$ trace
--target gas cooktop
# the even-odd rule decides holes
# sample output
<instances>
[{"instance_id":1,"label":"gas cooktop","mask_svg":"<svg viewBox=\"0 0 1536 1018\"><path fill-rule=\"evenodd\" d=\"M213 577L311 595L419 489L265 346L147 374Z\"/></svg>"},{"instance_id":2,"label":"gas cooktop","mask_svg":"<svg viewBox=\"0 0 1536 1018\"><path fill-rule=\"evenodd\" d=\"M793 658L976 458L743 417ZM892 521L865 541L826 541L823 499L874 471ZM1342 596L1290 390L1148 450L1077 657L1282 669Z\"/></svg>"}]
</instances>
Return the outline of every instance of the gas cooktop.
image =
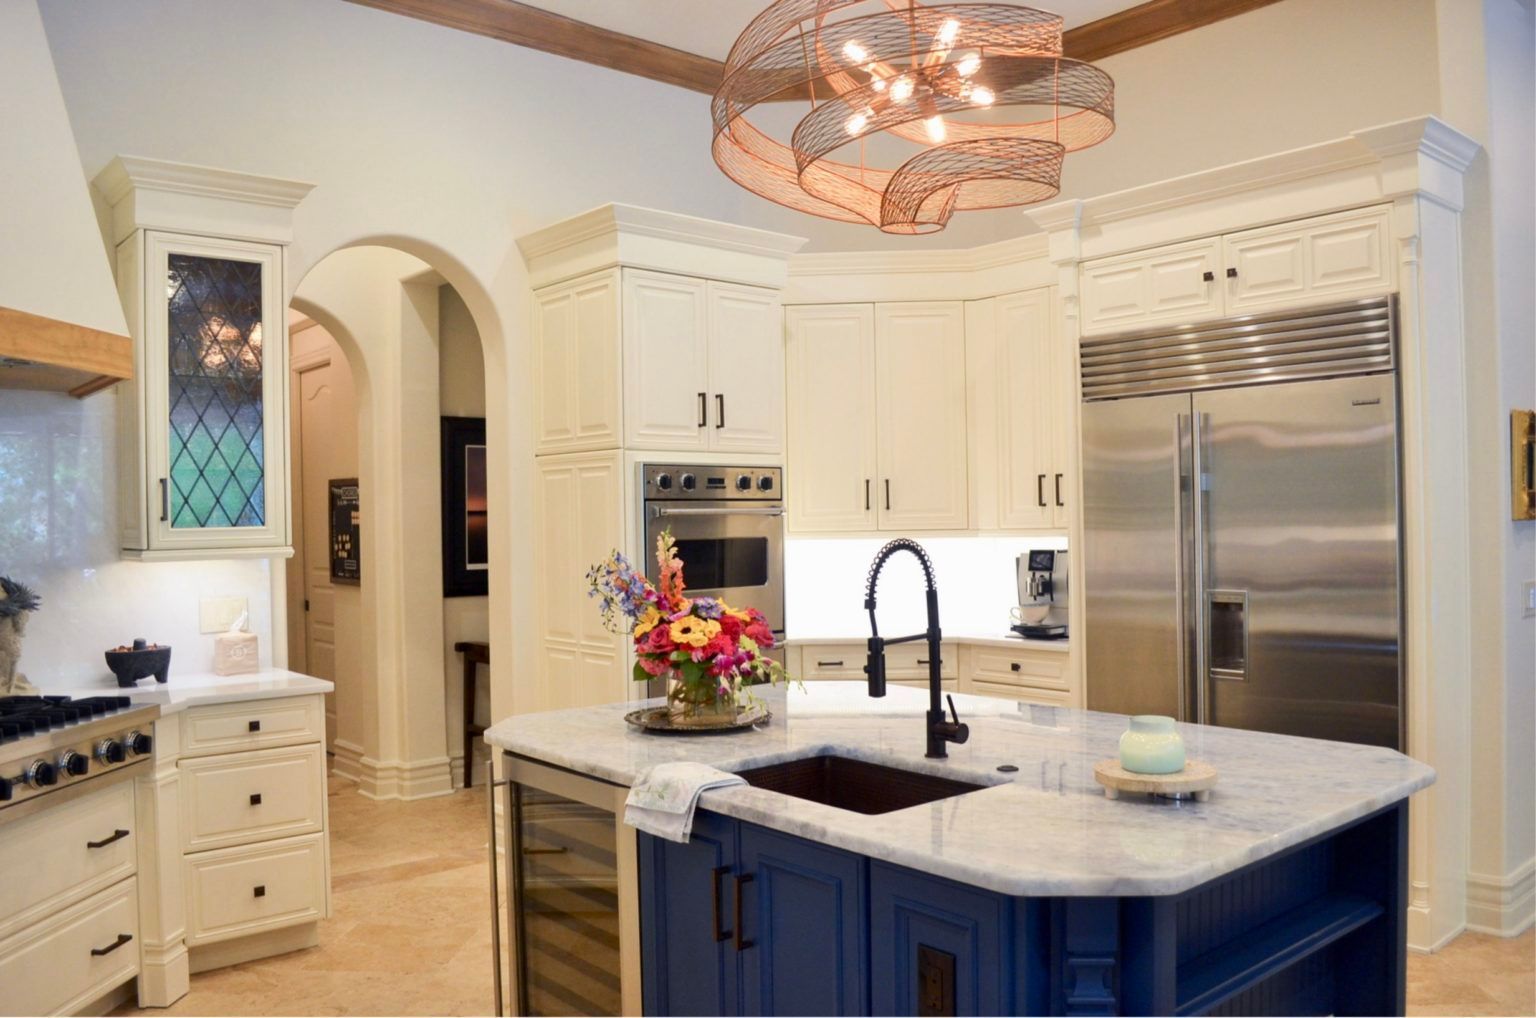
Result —
<instances>
[{"instance_id":1,"label":"gas cooktop","mask_svg":"<svg viewBox=\"0 0 1536 1018\"><path fill-rule=\"evenodd\" d=\"M151 725L160 712L156 704L135 704L127 696L95 696L76 699L66 696L0 696L0 818L10 818L18 806L145 761L152 749Z\"/></svg>"}]
</instances>

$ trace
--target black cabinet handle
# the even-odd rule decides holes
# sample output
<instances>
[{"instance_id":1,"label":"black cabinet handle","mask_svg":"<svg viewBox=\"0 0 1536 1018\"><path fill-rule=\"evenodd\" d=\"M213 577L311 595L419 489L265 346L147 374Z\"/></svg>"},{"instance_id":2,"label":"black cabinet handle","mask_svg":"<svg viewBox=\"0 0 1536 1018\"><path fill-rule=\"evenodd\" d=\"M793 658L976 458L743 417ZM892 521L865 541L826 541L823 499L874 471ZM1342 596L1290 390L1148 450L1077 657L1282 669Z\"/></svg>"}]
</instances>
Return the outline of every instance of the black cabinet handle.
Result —
<instances>
[{"instance_id":1,"label":"black cabinet handle","mask_svg":"<svg viewBox=\"0 0 1536 1018\"><path fill-rule=\"evenodd\" d=\"M249 804L252 806L257 806L262 804L262 793L252 793L249 797Z\"/></svg>"},{"instance_id":2,"label":"black cabinet handle","mask_svg":"<svg viewBox=\"0 0 1536 1018\"><path fill-rule=\"evenodd\" d=\"M890 479L884 479L885 505L885 510L889 511L891 507Z\"/></svg>"},{"instance_id":3,"label":"black cabinet handle","mask_svg":"<svg viewBox=\"0 0 1536 1018\"><path fill-rule=\"evenodd\" d=\"M1016 673L1021 671L1021 664L1018 662L1011 662L1010 667L1011 671Z\"/></svg>"},{"instance_id":4,"label":"black cabinet handle","mask_svg":"<svg viewBox=\"0 0 1536 1018\"><path fill-rule=\"evenodd\" d=\"M717 422L715 426L716 429L723 429L725 425L724 395L716 393L717 413Z\"/></svg>"},{"instance_id":5,"label":"black cabinet handle","mask_svg":"<svg viewBox=\"0 0 1536 1018\"><path fill-rule=\"evenodd\" d=\"M1046 507L1047 504L1044 497L1043 488L1044 482L1046 475L1042 473L1037 475L1037 502L1040 507Z\"/></svg>"},{"instance_id":6,"label":"black cabinet handle","mask_svg":"<svg viewBox=\"0 0 1536 1018\"><path fill-rule=\"evenodd\" d=\"M562 847L538 848L523 848L520 853L525 856L551 855L564 854L569 851L569 847L561 846Z\"/></svg>"},{"instance_id":7,"label":"black cabinet handle","mask_svg":"<svg viewBox=\"0 0 1536 1018\"><path fill-rule=\"evenodd\" d=\"M166 478L159 479L161 508L160 519L163 522L168 521L168 482Z\"/></svg>"},{"instance_id":8,"label":"black cabinet handle","mask_svg":"<svg viewBox=\"0 0 1536 1018\"><path fill-rule=\"evenodd\" d=\"M816 663L818 667L840 667L844 665L844 661L840 660L818 660Z\"/></svg>"},{"instance_id":9,"label":"black cabinet handle","mask_svg":"<svg viewBox=\"0 0 1536 1018\"><path fill-rule=\"evenodd\" d=\"M713 940L718 943L726 941L732 937L732 932L721 929L722 914L721 905L720 878L730 872L730 866L719 866L713 868L711 874L711 890L713 929Z\"/></svg>"},{"instance_id":10,"label":"black cabinet handle","mask_svg":"<svg viewBox=\"0 0 1536 1018\"><path fill-rule=\"evenodd\" d=\"M263 898L266 894L266 889L264 884L262 885L256 885L253 890L253 896L257 898Z\"/></svg>"},{"instance_id":11,"label":"black cabinet handle","mask_svg":"<svg viewBox=\"0 0 1536 1018\"><path fill-rule=\"evenodd\" d=\"M699 419L696 427L703 428L707 426L707 393L703 392L697 394L698 399Z\"/></svg>"},{"instance_id":12,"label":"black cabinet handle","mask_svg":"<svg viewBox=\"0 0 1536 1018\"><path fill-rule=\"evenodd\" d=\"M1213 271L1207 270L1203 272L1202 279L1203 281L1208 283L1214 281L1215 276Z\"/></svg>"},{"instance_id":13,"label":"black cabinet handle","mask_svg":"<svg viewBox=\"0 0 1536 1018\"><path fill-rule=\"evenodd\" d=\"M104 948L92 948L90 952L92 956L100 957L111 953L134 939L131 934L119 934L113 943Z\"/></svg>"},{"instance_id":14,"label":"black cabinet handle","mask_svg":"<svg viewBox=\"0 0 1536 1018\"><path fill-rule=\"evenodd\" d=\"M248 722L248 732L255 733L261 731L261 722L258 720L252 720Z\"/></svg>"},{"instance_id":15,"label":"black cabinet handle","mask_svg":"<svg viewBox=\"0 0 1536 1018\"><path fill-rule=\"evenodd\" d=\"M1063 474L1058 472L1055 476L1055 504L1059 507L1064 507L1061 490Z\"/></svg>"},{"instance_id":16,"label":"black cabinet handle","mask_svg":"<svg viewBox=\"0 0 1536 1018\"><path fill-rule=\"evenodd\" d=\"M871 507L871 481L867 477L864 482L864 492L865 510L868 511Z\"/></svg>"},{"instance_id":17,"label":"black cabinet handle","mask_svg":"<svg viewBox=\"0 0 1536 1018\"><path fill-rule=\"evenodd\" d=\"M917 665L922 666L926 666L931 663L930 659L918 659L916 662ZM940 665L942 668L942 659L940 659Z\"/></svg>"},{"instance_id":18,"label":"black cabinet handle","mask_svg":"<svg viewBox=\"0 0 1536 1018\"><path fill-rule=\"evenodd\" d=\"M1229 267L1226 271L1226 277L1230 279L1235 279L1238 275L1238 271L1236 267Z\"/></svg>"},{"instance_id":19,"label":"black cabinet handle","mask_svg":"<svg viewBox=\"0 0 1536 1018\"><path fill-rule=\"evenodd\" d=\"M735 880L734 923L734 947L738 952L754 947L756 942L743 938L743 914L744 886L754 880L754 875L745 873L736 875Z\"/></svg>"},{"instance_id":20,"label":"black cabinet handle","mask_svg":"<svg viewBox=\"0 0 1536 1018\"><path fill-rule=\"evenodd\" d=\"M115 829L112 835L100 840L87 842L87 849L97 849L105 846L129 836L130 831L126 829Z\"/></svg>"}]
</instances>

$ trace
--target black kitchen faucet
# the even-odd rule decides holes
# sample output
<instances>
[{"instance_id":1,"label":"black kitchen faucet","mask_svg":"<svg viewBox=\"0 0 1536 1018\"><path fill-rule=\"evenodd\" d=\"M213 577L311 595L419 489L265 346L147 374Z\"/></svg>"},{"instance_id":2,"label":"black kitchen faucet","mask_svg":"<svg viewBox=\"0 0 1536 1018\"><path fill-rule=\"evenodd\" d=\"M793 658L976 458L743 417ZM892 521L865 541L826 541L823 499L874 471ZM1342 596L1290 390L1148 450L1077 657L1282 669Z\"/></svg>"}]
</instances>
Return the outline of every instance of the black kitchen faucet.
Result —
<instances>
[{"instance_id":1,"label":"black kitchen faucet","mask_svg":"<svg viewBox=\"0 0 1536 1018\"><path fill-rule=\"evenodd\" d=\"M930 700L927 715L927 758L947 758L946 742L965 743L969 736L968 726L960 722L951 697L947 697L950 714L946 716L941 701L941 635L938 611L938 601L932 565L925 551L912 539L900 538L887 543L876 556L870 568L867 581L865 607L869 614L872 634L868 642L868 659L865 669L870 697L883 697L886 692L885 661L884 650L887 645L926 640L928 644L929 685ZM918 558L925 576L926 592L927 626L925 632L896 638L881 638L876 619L876 586L881 571L888 559L898 551L908 551Z\"/></svg>"}]
</instances>

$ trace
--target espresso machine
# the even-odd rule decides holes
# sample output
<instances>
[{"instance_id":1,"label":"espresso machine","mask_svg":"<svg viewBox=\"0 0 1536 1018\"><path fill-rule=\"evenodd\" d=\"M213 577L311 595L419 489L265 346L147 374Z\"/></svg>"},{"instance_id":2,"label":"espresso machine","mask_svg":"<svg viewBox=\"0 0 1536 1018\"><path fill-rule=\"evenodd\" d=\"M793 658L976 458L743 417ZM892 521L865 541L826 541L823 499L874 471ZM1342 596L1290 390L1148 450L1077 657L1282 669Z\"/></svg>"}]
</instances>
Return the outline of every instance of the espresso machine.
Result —
<instances>
[{"instance_id":1,"label":"espresso machine","mask_svg":"<svg viewBox=\"0 0 1536 1018\"><path fill-rule=\"evenodd\" d=\"M1064 550L1031 550L1016 559L1019 606L1014 611L1013 632L1030 639L1065 639L1068 634L1068 552Z\"/></svg>"}]
</instances>

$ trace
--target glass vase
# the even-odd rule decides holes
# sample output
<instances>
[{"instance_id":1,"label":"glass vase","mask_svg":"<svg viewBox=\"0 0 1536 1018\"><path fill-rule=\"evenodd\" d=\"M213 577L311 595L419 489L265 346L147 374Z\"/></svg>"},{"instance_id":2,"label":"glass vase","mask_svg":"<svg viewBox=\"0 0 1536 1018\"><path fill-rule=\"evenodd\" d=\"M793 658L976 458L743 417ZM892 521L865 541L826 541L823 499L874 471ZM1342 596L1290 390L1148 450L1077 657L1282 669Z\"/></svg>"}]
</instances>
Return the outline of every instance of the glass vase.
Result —
<instances>
[{"instance_id":1,"label":"glass vase","mask_svg":"<svg viewBox=\"0 0 1536 1018\"><path fill-rule=\"evenodd\" d=\"M728 726L736 721L738 712L734 691L729 690L722 694L717 680L710 678L691 684L675 674L667 680L667 704L672 725L679 727L715 728Z\"/></svg>"}]
</instances>

